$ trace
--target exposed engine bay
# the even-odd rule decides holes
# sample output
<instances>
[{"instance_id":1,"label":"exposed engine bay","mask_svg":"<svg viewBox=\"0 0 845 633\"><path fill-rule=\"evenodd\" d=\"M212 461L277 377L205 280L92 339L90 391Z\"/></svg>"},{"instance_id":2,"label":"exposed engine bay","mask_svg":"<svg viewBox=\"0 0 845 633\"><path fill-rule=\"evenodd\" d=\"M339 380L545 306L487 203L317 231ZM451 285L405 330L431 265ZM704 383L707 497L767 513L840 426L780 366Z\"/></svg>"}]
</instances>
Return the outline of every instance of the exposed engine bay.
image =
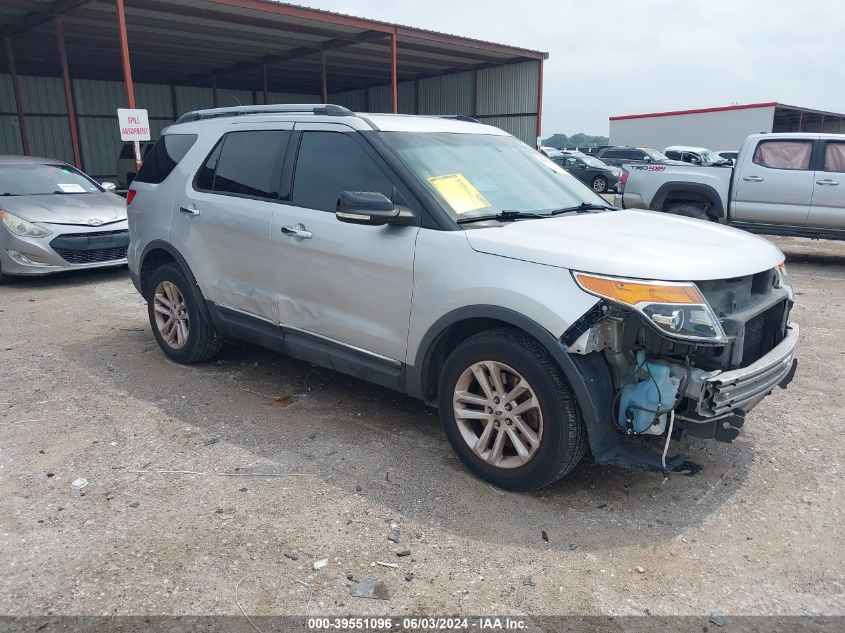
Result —
<instances>
[{"instance_id":1,"label":"exposed engine bay","mask_svg":"<svg viewBox=\"0 0 845 633\"><path fill-rule=\"evenodd\" d=\"M746 414L778 385L784 387L791 381L796 365L794 353L799 327L788 324L794 296L783 266L752 275L724 280L694 282L680 288L686 295L677 300L673 295L660 299L660 293L644 295L635 282L575 276L584 288L603 299L569 329L562 339L571 354L601 354L609 367L614 385L613 423L624 435L666 436L663 461L673 432L730 442L739 434ZM617 299L631 296L638 301L629 307Z\"/></svg>"}]
</instances>

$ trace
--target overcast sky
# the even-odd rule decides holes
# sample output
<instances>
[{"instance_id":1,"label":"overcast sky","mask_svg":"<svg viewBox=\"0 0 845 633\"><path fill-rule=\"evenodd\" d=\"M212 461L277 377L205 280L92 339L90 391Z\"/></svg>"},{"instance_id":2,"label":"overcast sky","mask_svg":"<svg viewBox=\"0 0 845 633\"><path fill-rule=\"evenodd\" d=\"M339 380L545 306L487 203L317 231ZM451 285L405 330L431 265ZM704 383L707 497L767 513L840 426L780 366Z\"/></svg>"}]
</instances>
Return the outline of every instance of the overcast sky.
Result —
<instances>
[{"instance_id":1,"label":"overcast sky","mask_svg":"<svg viewBox=\"0 0 845 633\"><path fill-rule=\"evenodd\" d=\"M603 0L415 0L408 2L373 0L299 0L298 4L545 51L551 54L544 67L543 136L558 132L608 134L608 116L769 101L845 113L845 3L840 0Z\"/></svg>"}]
</instances>

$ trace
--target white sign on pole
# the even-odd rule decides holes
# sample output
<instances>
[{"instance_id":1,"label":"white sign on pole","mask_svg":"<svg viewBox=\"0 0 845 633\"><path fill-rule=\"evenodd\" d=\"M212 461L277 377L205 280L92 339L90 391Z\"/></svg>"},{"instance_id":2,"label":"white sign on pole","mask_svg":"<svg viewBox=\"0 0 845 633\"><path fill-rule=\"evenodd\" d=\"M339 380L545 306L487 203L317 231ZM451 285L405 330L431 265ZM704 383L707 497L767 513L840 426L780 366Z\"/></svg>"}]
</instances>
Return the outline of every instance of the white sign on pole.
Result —
<instances>
[{"instance_id":1,"label":"white sign on pole","mask_svg":"<svg viewBox=\"0 0 845 633\"><path fill-rule=\"evenodd\" d=\"M148 113L146 109L117 109L120 129L121 141L146 141L150 140L150 131L148 119Z\"/></svg>"}]
</instances>

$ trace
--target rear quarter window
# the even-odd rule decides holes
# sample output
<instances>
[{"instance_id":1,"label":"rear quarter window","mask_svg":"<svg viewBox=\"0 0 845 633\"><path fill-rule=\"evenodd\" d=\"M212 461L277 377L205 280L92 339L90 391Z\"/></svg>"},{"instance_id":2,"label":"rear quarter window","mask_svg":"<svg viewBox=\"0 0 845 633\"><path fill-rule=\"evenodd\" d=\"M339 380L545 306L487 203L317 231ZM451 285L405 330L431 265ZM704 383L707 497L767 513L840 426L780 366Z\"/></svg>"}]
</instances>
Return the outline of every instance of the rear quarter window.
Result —
<instances>
[{"instance_id":1,"label":"rear quarter window","mask_svg":"<svg viewBox=\"0 0 845 633\"><path fill-rule=\"evenodd\" d=\"M160 138L147 153L144 159L140 170L134 181L155 184L163 182L193 145L198 136L191 134L168 134Z\"/></svg>"}]
</instances>

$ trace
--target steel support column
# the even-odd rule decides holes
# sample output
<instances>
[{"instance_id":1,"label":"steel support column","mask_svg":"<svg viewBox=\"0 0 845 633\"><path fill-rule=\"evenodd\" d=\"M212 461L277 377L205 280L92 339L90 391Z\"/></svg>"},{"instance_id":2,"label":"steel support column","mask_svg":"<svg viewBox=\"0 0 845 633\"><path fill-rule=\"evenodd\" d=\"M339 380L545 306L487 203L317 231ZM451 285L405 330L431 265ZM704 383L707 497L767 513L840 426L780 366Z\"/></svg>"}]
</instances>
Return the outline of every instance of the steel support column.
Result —
<instances>
[{"instance_id":1,"label":"steel support column","mask_svg":"<svg viewBox=\"0 0 845 633\"><path fill-rule=\"evenodd\" d=\"M262 81L263 103L265 105L267 105L269 101L268 76L268 69L266 64L262 64Z\"/></svg>"},{"instance_id":2,"label":"steel support column","mask_svg":"<svg viewBox=\"0 0 845 633\"><path fill-rule=\"evenodd\" d=\"M135 102L134 85L132 77L131 66L126 26L124 0L115 0L116 12L117 16L122 67L127 100L127 106L130 110L135 108Z\"/></svg>"},{"instance_id":3,"label":"steel support column","mask_svg":"<svg viewBox=\"0 0 845 633\"><path fill-rule=\"evenodd\" d=\"M127 100L127 108L132 109L136 109L134 86L132 75L125 16L124 0L115 0L116 12L118 24L119 42L124 80ZM134 142L135 167L136 173L141 169L140 145L138 141Z\"/></svg>"},{"instance_id":4,"label":"steel support column","mask_svg":"<svg viewBox=\"0 0 845 633\"><path fill-rule=\"evenodd\" d=\"M538 81L537 104L536 129L537 145L539 149L542 126L542 110L543 88L543 61L541 58L538 62Z\"/></svg>"},{"instance_id":5,"label":"steel support column","mask_svg":"<svg viewBox=\"0 0 845 633\"><path fill-rule=\"evenodd\" d=\"M322 49L321 54L321 95L323 103L328 103L327 76L326 59L326 51Z\"/></svg>"},{"instance_id":6,"label":"steel support column","mask_svg":"<svg viewBox=\"0 0 845 633\"><path fill-rule=\"evenodd\" d=\"M23 113L21 92L16 69L11 37L7 36L4 39L6 53L12 85L21 140L24 155L30 155L29 141L26 126L25 118Z\"/></svg>"},{"instance_id":7,"label":"steel support column","mask_svg":"<svg viewBox=\"0 0 845 633\"><path fill-rule=\"evenodd\" d=\"M77 125L77 121L67 60L62 17L60 16L55 16L56 34L62 72L72 149L74 165L79 169L83 169Z\"/></svg>"},{"instance_id":8,"label":"steel support column","mask_svg":"<svg viewBox=\"0 0 845 633\"><path fill-rule=\"evenodd\" d=\"M397 40L398 36L395 27L391 36L391 64L392 108L392 113L398 113L398 84L397 61Z\"/></svg>"}]
</instances>

